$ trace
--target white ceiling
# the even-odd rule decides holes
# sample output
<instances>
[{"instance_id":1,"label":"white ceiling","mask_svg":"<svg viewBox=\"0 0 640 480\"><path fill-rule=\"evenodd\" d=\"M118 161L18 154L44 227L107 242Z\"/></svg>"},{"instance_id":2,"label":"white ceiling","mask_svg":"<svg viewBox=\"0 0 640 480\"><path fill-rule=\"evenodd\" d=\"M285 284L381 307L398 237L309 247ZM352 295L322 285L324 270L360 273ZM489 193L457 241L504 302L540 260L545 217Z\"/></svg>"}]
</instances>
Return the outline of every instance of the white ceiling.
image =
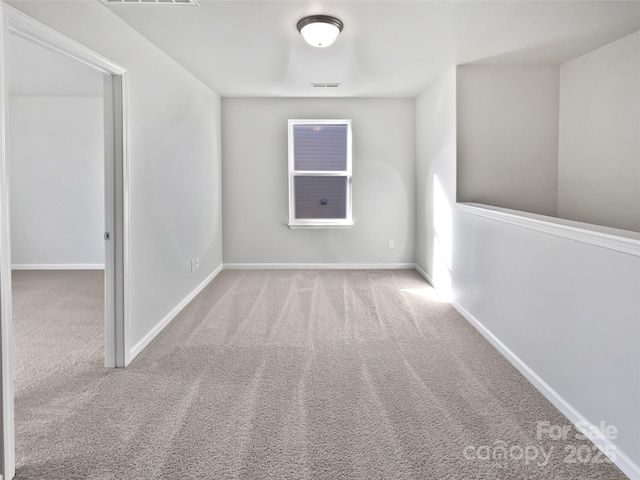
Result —
<instances>
[{"instance_id":1,"label":"white ceiling","mask_svg":"<svg viewBox=\"0 0 640 480\"><path fill-rule=\"evenodd\" d=\"M133 27L222 96L414 96L424 89L428 83L452 66L471 62L516 63L544 62L561 63L640 29L640 1L469 1L242 1L200 0L200 7L130 4L105 6ZM327 14L336 16L344 22L344 29L334 45L325 49L308 46L296 30L296 21L309 14ZM310 83L340 82L340 88L323 89L313 88Z\"/></svg>"},{"instance_id":2,"label":"white ceiling","mask_svg":"<svg viewBox=\"0 0 640 480\"><path fill-rule=\"evenodd\" d=\"M11 33L8 37L6 50L7 58L7 64L6 68L9 96L103 96L103 74L77 61Z\"/></svg>"}]
</instances>

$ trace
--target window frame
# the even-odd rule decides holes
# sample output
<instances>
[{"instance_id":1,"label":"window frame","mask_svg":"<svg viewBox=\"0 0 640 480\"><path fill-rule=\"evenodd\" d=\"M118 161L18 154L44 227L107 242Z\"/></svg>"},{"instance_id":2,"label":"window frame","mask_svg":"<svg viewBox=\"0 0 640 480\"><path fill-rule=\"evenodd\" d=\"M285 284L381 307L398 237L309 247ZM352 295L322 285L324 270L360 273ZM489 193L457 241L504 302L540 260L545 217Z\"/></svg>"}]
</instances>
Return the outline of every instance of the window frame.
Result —
<instances>
[{"instance_id":1,"label":"window frame","mask_svg":"<svg viewBox=\"0 0 640 480\"><path fill-rule=\"evenodd\" d=\"M350 119L288 119L288 178L289 200L289 220L288 225L290 229L325 229L348 228L353 227L352 206L352 127ZM294 127L300 125L347 125L347 147L346 170L326 170L319 171L295 170L294 135ZM295 183L294 179L299 176L318 177L346 177L346 215L344 219L331 218L327 219L295 219Z\"/></svg>"}]
</instances>

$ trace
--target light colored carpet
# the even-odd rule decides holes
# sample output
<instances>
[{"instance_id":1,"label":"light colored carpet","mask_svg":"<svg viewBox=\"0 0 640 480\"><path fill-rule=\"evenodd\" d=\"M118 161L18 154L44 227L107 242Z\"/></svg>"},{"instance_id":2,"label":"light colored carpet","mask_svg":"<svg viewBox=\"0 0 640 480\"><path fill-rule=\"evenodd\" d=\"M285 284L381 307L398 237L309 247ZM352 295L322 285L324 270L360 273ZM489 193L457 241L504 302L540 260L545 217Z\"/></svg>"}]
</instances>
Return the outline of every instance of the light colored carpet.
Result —
<instances>
[{"instance_id":1,"label":"light colored carpet","mask_svg":"<svg viewBox=\"0 0 640 480\"><path fill-rule=\"evenodd\" d=\"M589 442L574 439L574 430L566 441L536 437L537 421L564 426L570 423L547 401L449 305L436 300L434 292L414 271L223 271L126 370L102 369L102 279L96 272L14 272L17 375L16 403L19 470L16 478L61 479L470 479L477 478L612 479L625 478L615 467L593 453L587 463L565 463L572 445L593 451ZM498 446L507 446L507 460L484 458ZM546 466L540 448L550 457Z\"/></svg>"}]
</instances>

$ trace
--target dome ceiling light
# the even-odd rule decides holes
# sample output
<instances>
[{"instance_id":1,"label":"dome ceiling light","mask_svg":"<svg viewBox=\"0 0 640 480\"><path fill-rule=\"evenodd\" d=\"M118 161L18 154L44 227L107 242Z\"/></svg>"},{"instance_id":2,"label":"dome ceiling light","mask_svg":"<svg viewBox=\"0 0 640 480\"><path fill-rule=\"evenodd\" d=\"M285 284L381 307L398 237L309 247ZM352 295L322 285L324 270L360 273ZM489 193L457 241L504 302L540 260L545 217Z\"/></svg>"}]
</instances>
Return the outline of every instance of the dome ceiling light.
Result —
<instances>
[{"instance_id":1,"label":"dome ceiling light","mask_svg":"<svg viewBox=\"0 0 640 480\"><path fill-rule=\"evenodd\" d=\"M307 43L315 47L326 47L332 45L343 28L343 22L334 17L323 15L313 15L301 19L297 24L297 28Z\"/></svg>"}]
</instances>

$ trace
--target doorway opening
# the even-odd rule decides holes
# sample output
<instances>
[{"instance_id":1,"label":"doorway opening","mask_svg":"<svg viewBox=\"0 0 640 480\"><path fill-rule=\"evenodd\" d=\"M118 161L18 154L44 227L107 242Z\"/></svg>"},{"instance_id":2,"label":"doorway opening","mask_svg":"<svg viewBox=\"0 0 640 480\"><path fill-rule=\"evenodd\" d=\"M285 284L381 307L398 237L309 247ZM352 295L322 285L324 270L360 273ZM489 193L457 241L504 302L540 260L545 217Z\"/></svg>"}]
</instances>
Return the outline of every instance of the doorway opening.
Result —
<instances>
[{"instance_id":1,"label":"doorway opening","mask_svg":"<svg viewBox=\"0 0 640 480\"><path fill-rule=\"evenodd\" d=\"M51 456L60 442L60 418L72 418L74 405L90 391L91 371L98 374L104 365L104 329L105 215L103 95L104 74L65 56L16 35L8 35L5 50L8 95L6 131L10 189L10 224L11 240L16 452L16 469L19 476L31 476L32 468Z\"/></svg>"},{"instance_id":2,"label":"doorway opening","mask_svg":"<svg viewBox=\"0 0 640 480\"><path fill-rule=\"evenodd\" d=\"M2 19L0 54L4 75L0 77L1 134L0 145L0 358L2 381L2 443L0 472L4 478L14 478L16 462L15 449L13 320L12 303L12 259L21 272L17 284L37 268L63 265L96 267L105 264L102 287L100 271L82 270L75 280L66 283L71 296L78 296L78 289L87 288L86 295L80 295L81 302L93 297L92 312L104 318L103 327L92 325L104 334L104 342L97 341L106 367L125 367L130 361L127 290L128 280L128 190L127 71L118 65L4 3L0 8ZM72 99L23 97L10 95L12 76L19 73L9 51L17 45L41 53L36 64L27 69L31 79L37 79L39 70L51 55L62 57L66 74L81 70L99 81L90 88L101 90L100 95L89 100L78 97ZM80 175L82 160L67 152L60 155L69 164L54 166L53 147L46 153L44 137L53 145L68 147L70 142L81 144L87 135L100 136L102 163L87 169ZM42 221L30 223L34 216L56 203L70 206L77 223L61 217L47 227ZM48 270L34 281L46 290L47 282L62 285L71 271ZM54 237L95 236L97 230L98 240L75 248L53 241ZM85 130L89 126L71 120L79 109L93 112L93 131ZM20 181L30 183L31 191L10 194L12 184L19 190ZM22 165L12 174L14 147L24 147L16 156ZM52 162L48 165L36 162L38 150ZM74 189L76 194L83 190L90 196L73 203ZM30 146L27 139L39 131L41 140ZM48 302L63 297L61 290L48 296ZM33 298L26 301L27 308L38 310ZM67 122L72 132L67 131L55 122ZM55 83L54 76L46 78L50 89ZM21 204L11 209L11 201L18 198ZM65 183L64 188L50 189L58 182ZM97 181L102 183L102 192L95 192ZM96 220L95 207L103 206ZM82 234L77 228L81 223L85 228ZM29 80L24 80L22 87L29 87ZM25 305L21 296L20 309Z\"/></svg>"}]
</instances>

